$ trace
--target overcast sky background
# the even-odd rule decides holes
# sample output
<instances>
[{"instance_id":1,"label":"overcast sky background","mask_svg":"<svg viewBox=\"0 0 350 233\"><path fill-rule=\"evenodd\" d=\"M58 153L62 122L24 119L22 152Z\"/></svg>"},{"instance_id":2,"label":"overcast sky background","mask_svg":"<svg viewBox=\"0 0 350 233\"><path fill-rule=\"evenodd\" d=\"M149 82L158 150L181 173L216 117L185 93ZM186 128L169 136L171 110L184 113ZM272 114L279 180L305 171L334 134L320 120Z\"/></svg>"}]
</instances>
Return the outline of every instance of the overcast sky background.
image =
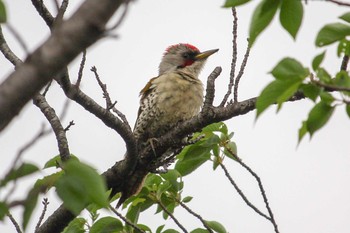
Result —
<instances>
[{"instance_id":1,"label":"overcast sky background","mask_svg":"<svg viewBox=\"0 0 350 233\"><path fill-rule=\"evenodd\" d=\"M343 106L336 110L328 124L310 140L306 137L297 148L297 135L301 122L305 120L312 105L308 99L284 105L277 115L275 107L271 108L255 123L255 111L226 122L235 135L239 156L261 177L280 231L284 233L328 233L332 232L343 233L350 231L350 169L349 139L350 123ZM95 64L102 79L106 84L113 100L118 100L117 108L126 115L131 125L135 122L138 106L138 94L148 80L157 75L159 63L164 50L169 45L181 42L190 43L202 50L219 48L220 52L210 57L201 75L203 83L215 66L222 66L223 71L217 82L216 103L220 103L227 87L232 53L232 17L230 9L220 8L224 1L178 0L151 0L132 3L124 23L115 32L119 39L103 39L88 49L86 66L82 83L82 90L104 106L101 90L89 69ZM313 57L326 49L317 49L314 44L316 34L324 24L337 21L337 17L350 10L324 1L308 1L301 29L295 41L282 29L276 16L272 25L258 39L251 52L250 58L239 88L239 101L257 96L272 78L268 73L283 57L293 57L310 66ZM183 195L195 196L189 206L208 220L216 220L222 223L229 232L273 233L273 227L270 223L247 207L224 176L222 170L213 171L209 162L186 179ZM122 159L126 147L118 135L77 104L72 103L64 123L74 120L75 124L67 134L71 153L103 172L118 160ZM20 147L30 140L45 120L39 109L29 103L0 135L0 178L4 175ZM10 23L22 37L31 51L40 45L49 35L48 29L29 1L19 1L7 0L6 4ZM254 204L266 212L255 180L237 164L227 159L226 164L235 180ZM23 161L32 162L41 167L58 152L54 136L50 135L24 154ZM238 49L240 62L246 48L246 40L252 12L258 0L238 9ZM48 102L60 113L66 97L56 83L48 93ZM339 69L341 60L336 57L336 46L329 46L327 50L327 57L323 65L333 74ZM201 223L179 209L177 213L182 224L189 229L201 227ZM142 215L140 222L153 227L161 225L161 215L153 216L154 208ZM0 55L0 80L4 80L13 70L12 65ZM14 200L25 196L33 180L20 181L14 195ZM10 47L24 60L25 54L5 27L4 32ZM76 80L80 56L69 66L71 80ZM48 194L50 202L48 215L59 206L54 191ZM0 224L0 232L16 232L9 220ZM40 204L27 232L33 232L41 208ZM77 8L81 1L70 1L67 17ZM19 220L20 208L12 212ZM39 177L53 171L42 171ZM167 226L174 226L170 219ZM0 192L1 199L7 193Z\"/></svg>"}]
</instances>

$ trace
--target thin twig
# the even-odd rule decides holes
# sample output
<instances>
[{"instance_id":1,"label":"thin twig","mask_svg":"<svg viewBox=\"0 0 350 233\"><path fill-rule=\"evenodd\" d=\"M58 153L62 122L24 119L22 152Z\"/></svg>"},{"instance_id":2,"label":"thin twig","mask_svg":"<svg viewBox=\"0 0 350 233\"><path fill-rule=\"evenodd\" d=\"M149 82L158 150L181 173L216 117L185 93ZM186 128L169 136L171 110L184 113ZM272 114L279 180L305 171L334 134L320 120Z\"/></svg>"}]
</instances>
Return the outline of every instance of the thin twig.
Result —
<instances>
[{"instance_id":1,"label":"thin twig","mask_svg":"<svg viewBox=\"0 0 350 233\"><path fill-rule=\"evenodd\" d=\"M200 220L205 228L207 229L209 233L214 233L211 228L207 225L206 221L198 214L196 213L186 205L186 204L179 200L176 200L179 204L191 214Z\"/></svg>"},{"instance_id":2,"label":"thin twig","mask_svg":"<svg viewBox=\"0 0 350 233\"><path fill-rule=\"evenodd\" d=\"M349 60L349 56L348 55L344 55L343 60L342 58L342 63L340 69L340 70L345 71L346 71L348 66Z\"/></svg>"},{"instance_id":3,"label":"thin twig","mask_svg":"<svg viewBox=\"0 0 350 233\"><path fill-rule=\"evenodd\" d=\"M184 227L177 219L163 204L160 200L157 200L157 202L164 212L166 212L175 223L184 233L188 233L188 231Z\"/></svg>"},{"instance_id":4,"label":"thin twig","mask_svg":"<svg viewBox=\"0 0 350 233\"><path fill-rule=\"evenodd\" d=\"M31 0L34 6L39 14L45 22L49 28L53 28L52 27L54 21L54 18L47 8L46 7L43 2L43 0Z\"/></svg>"},{"instance_id":5,"label":"thin twig","mask_svg":"<svg viewBox=\"0 0 350 233\"><path fill-rule=\"evenodd\" d=\"M120 218L128 225L135 229L136 230L142 233L145 233L145 231L140 228L135 224L131 222L117 211L117 210L110 205L109 206L110 210Z\"/></svg>"},{"instance_id":6,"label":"thin twig","mask_svg":"<svg viewBox=\"0 0 350 233\"><path fill-rule=\"evenodd\" d=\"M97 72L97 68L94 66L90 69L95 75L95 77L97 81L103 92L103 96L106 100L106 109L112 109L129 129L131 130L130 124L129 123L125 115L120 111L116 108L114 107L116 103L117 102L112 103L109 93L107 89L107 85L102 82Z\"/></svg>"},{"instance_id":7,"label":"thin twig","mask_svg":"<svg viewBox=\"0 0 350 233\"><path fill-rule=\"evenodd\" d=\"M48 198L44 198L42 202L43 206L43 209L38 221L38 222L35 228L35 232L37 232L43 220L47 210L47 206L49 205Z\"/></svg>"},{"instance_id":8,"label":"thin twig","mask_svg":"<svg viewBox=\"0 0 350 233\"><path fill-rule=\"evenodd\" d=\"M15 55L8 45L3 34L1 24L0 27L0 50L7 60L11 62L14 66L16 66L22 63L21 59L19 57Z\"/></svg>"},{"instance_id":9,"label":"thin twig","mask_svg":"<svg viewBox=\"0 0 350 233\"><path fill-rule=\"evenodd\" d=\"M239 84L240 80L244 73L245 68L249 57L250 52L250 48L249 41L247 47L244 57L244 58L241 65L240 70L235 80L234 89L234 102L237 103L238 101L238 92Z\"/></svg>"},{"instance_id":10,"label":"thin twig","mask_svg":"<svg viewBox=\"0 0 350 233\"><path fill-rule=\"evenodd\" d=\"M326 0L326 1L337 4L341 6L349 6L350 8L350 3L346 3L341 1L335 0Z\"/></svg>"},{"instance_id":11,"label":"thin twig","mask_svg":"<svg viewBox=\"0 0 350 233\"><path fill-rule=\"evenodd\" d=\"M85 66L86 58L86 50L84 50L82 54L82 58L80 64L78 73L78 77L75 85L79 88L79 86L80 86L83 75L83 71Z\"/></svg>"},{"instance_id":12,"label":"thin twig","mask_svg":"<svg viewBox=\"0 0 350 233\"><path fill-rule=\"evenodd\" d=\"M43 93L41 94L44 96L46 96L47 92L48 92L50 87L52 83L52 80L50 81L49 82L46 86Z\"/></svg>"},{"instance_id":13,"label":"thin twig","mask_svg":"<svg viewBox=\"0 0 350 233\"><path fill-rule=\"evenodd\" d=\"M246 204L250 207L257 213L268 220L271 221L270 217L269 217L265 214L262 212L249 201L245 195L232 178L228 171L226 167L223 163L219 163L220 167L223 169L226 176L234 187L238 193L242 198Z\"/></svg>"},{"instance_id":14,"label":"thin twig","mask_svg":"<svg viewBox=\"0 0 350 233\"><path fill-rule=\"evenodd\" d=\"M339 86L328 84L326 84L320 81L315 79L313 74L311 72L310 74L310 78L311 82L317 85L318 86L323 87L328 91L346 91L350 92L350 88L348 87Z\"/></svg>"},{"instance_id":15,"label":"thin twig","mask_svg":"<svg viewBox=\"0 0 350 233\"><path fill-rule=\"evenodd\" d=\"M57 14L54 20L54 27L56 27L63 21L63 17L65 13L68 6L69 1L67 0L63 0L61 4L61 6L59 6L57 1L53 1L56 2Z\"/></svg>"},{"instance_id":16,"label":"thin twig","mask_svg":"<svg viewBox=\"0 0 350 233\"><path fill-rule=\"evenodd\" d=\"M230 149L232 148L225 147L232 156L235 157L237 162L244 168L255 178L257 182L261 193L267 210L268 210L269 216L271 216L267 219L273 224L275 232L278 233L279 233L278 226L274 218L274 216L269 204L269 202L264 188L261 180L259 176L247 165Z\"/></svg>"},{"instance_id":17,"label":"thin twig","mask_svg":"<svg viewBox=\"0 0 350 233\"><path fill-rule=\"evenodd\" d=\"M235 72L237 60L237 34L238 20L236 8L233 7L232 9L233 21L233 28L232 32L233 36L232 45L233 50L232 55L231 67L230 76L227 93L225 95L220 105L222 107L225 105L228 99L232 92L233 84L234 86Z\"/></svg>"},{"instance_id":18,"label":"thin twig","mask_svg":"<svg viewBox=\"0 0 350 233\"><path fill-rule=\"evenodd\" d=\"M19 225L12 215L10 215L12 214L8 212L7 215L11 221L13 225L14 225L17 232L18 233L22 233L22 231Z\"/></svg>"},{"instance_id":19,"label":"thin twig","mask_svg":"<svg viewBox=\"0 0 350 233\"><path fill-rule=\"evenodd\" d=\"M65 127L64 130L66 133L70 128L70 127L75 125L74 121L70 121L68 125L68 126Z\"/></svg>"}]
</instances>

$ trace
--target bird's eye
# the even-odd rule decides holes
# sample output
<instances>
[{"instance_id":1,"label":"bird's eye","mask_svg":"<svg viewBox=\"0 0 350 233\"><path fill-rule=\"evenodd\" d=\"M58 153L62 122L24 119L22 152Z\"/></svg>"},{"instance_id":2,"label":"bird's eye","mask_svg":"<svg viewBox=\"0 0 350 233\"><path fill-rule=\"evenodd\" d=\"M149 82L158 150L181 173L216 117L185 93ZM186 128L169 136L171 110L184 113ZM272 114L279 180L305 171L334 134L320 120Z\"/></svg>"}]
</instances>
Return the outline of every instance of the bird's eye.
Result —
<instances>
[{"instance_id":1,"label":"bird's eye","mask_svg":"<svg viewBox=\"0 0 350 233\"><path fill-rule=\"evenodd\" d=\"M188 53L183 53L182 56L184 59L189 59L190 58L190 54Z\"/></svg>"}]
</instances>

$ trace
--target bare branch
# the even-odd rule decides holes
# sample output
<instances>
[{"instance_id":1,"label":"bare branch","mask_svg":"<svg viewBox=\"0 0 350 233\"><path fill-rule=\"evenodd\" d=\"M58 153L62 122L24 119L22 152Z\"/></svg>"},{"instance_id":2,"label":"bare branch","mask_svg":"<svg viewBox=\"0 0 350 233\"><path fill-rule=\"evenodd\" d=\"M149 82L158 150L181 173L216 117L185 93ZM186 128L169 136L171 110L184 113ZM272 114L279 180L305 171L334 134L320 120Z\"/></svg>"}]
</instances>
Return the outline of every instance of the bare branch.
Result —
<instances>
[{"instance_id":1,"label":"bare branch","mask_svg":"<svg viewBox=\"0 0 350 233\"><path fill-rule=\"evenodd\" d=\"M238 193L242 198L246 204L250 207L258 214L270 221L272 219L262 212L248 200L248 199L232 178L227 169L225 165L222 164L224 163L219 163L220 167L224 170L225 175L229 180L230 182L234 187Z\"/></svg>"},{"instance_id":2,"label":"bare branch","mask_svg":"<svg viewBox=\"0 0 350 233\"><path fill-rule=\"evenodd\" d=\"M346 6L350 7L350 3L348 3L336 0L326 0L326 1L337 4L338 5L342 6Z\"/></svg>"},{"instance_id":3,"label":"bare branch","mask_svg":"<svg viewBox=\"0 0 350 233\"><path fill-rule=\"evenodd\" d=\"M346 71L348 66L349 60L349 56L348 55L344 55L342 60L342 64L341 65L340 70Z\"/></svg>"},{"instance_id":4,"label":"bare branch","mask_svg":"<svg viewBox=\"0 0 350 233\"><path fill-rule=\"evenodd\" d=\"M240 80L244 73L245 68L249 57L250 52L250 48L249 41L248 43L245 55L241 65L240 70L235 80L234 89L234 102L238 102L238 92L239 84Z\"/></svg>"},{"instance_id":5,"label":"bare branch","mask_svg":"<svg viewBox=\"0 0 350 233\"><path fill-rule=\"evenodd\" d=\"M315 79L313 74L311 73L310 72L310 77L311 83L313 83L320 87L324 87L327 91L349 91L350 93L350 88L341 86L338 86L330 84L326 84L320 81Z\"/></svg>"},{"instance_id":6,"label":"bare branch","mask_svg":"<svg viewBox=\"0 0 350 233\"><path fill-rule=\"evenodd\" d=\"M70 19L63 21L62 24L55 28L51 36L35 51L27 58L25 62L16 69L0 86L0 130L4 129L8 124L19 112L26 103L57 74L63 70L76 56L89 46L98 40L102 36L105 26L108 21L123 2L122 0L117 1L113 0L98 1L92 0L86 0L74 14Z\"/></svg>"},{"instance_id":7,"label":"bare branch","mask_svg":"<svg viewBox=\"0 0 350 233\"><path fill-rule=\"evenodd\" d=\"M129 129L131 132L131 128L127 120L125 115L116 108L115 107L116 102L112 103L109 93L107 90L107 85L103 83L102 82L97 72L97 69L94 65L91 69L91 70L95 75L95 77L97 81L103 92L103 96L106 100L106 109L110 110L111 109L113 110Z\"/></svg>"},{"instance_id":8,"label":"bare branch","mask_svg":"<svg viewBox=\"0 0 350 233\"><path fill-rule=\"evenodd\" d=\"M206 94L203 107L202 112L206 113L209 109L209 108L213 106L213 103L215 95L215 81L217 77L221 74L222 68L220 67L216 67L209 76L207 80Z\"/></svg>"},{"instance_id":9,"label":"bare branch","mask_svg":"<svg viewBox=\"0 0 350 233\"><path fill-rule=\"evenodd\" d=\"M145 231L140 228L135 224L131 222L117 211L117 210L110 205L109 208L109 209L125 222L126 224L130 226L134 229L138 231L138 232L145 233Z\"/></svg>"},{"instance_id":10,"label":"bare branch","mask_svg":"<svg viewBox=\"0 0 350 233\"><path fill-rule=\"evenodd\" d=\"M66 137L65 131L61 124L60 120L56 114L53 108L51 108L49 104L47 102L44 96L43 96L39 94L35 96L33 101L36 106L40 109L45 116L46 118L49 122L55 134L61 159L64 161L68 160L70 158L70 154L68 145L68 141Z\"/></svg>"},{"instance_id":11,"label":"bare branch","mask_svg":"<svg viewBox=\"0 0 350 233\"><path fill-rule=\"evenodd\" d=\"M164 205L160 200L157 200L157 202L164 212L166 212L167 215L170 216L170 217L175 223L184 233L188 233L188 231L184 227L177 219Z\"/></svg>"},{"instance_id":12,"label":"bare branch","mask_svg":"<svg viewBox=\"0 0 350 233\"><path fill-rule=\"evenodd\" d=\"M37 232L42 222L47 210L47 206L49 205L48 199L46 198L44 198L42 202L43 206L43 209L38 221L37 226L36 224L35 232Z\"/></svg>"},{"instance_id":13,"label":"bare branch","mask_svg":"<svg viewBox=\"0 0 350 233\"><path fill-rule=\"evenodd\" d=\"M179 200L176 200L179 204L191 214L200 220L203 225L208 231L210 233L214 233L212 229L208 226L204 219L198 214L196 213L191 209L183 202Z\"/></svg>"},{"instance_id":14,"label":"bare branch","mask_svg":"<svg viewBox=\"0 0 350 233\"><path fill-rule=\"evenodd\" d=\"M267 210L268 210L269 216L271 216L267 219L273 224L275 232L278 233L279 233L278 226L274 218L274 216L269 204L269 202L264 188L261 180L259 176L247 165L230 149L232 148L225 147L230 154L235 158L236 158L236 162L237 162L244 168L255 178L257 182L261 193Z\"/></svg>"},{"instance_id":15,"label":"bare branch","mask_svg":"<svg viewBox=\"0 0 350 233\"><path fill-rule=\"evenodd\" d=\"M220 105L222 107L225 105L228 99L232 92L232 88L234 84L235 74L236 65L237 61L237 34L238 20L236 8L233 7L232 9L233 21L233 28L232 32L233 36L232 47L233 49L231 67L230 76L227 93L225 95Z\"/></svg>"},{"instance_id":16,"label":"bare branch","mask_svg":"<svg viewBox=\"0 0 350 233\"><path fill-rule=\"evenodd\" d=\"M54 18L47 8L46 7L43 2L43 0L32 0L32 3L36 9L39 14L45 22L49 28L53 28L52 27L54 21Z\"/></svg>"},{"instance_id":17,"label":"bare branch","mask_svg":"<svg viewBox=\"0 0 350 233\"><path fill-rule=\"evenodd\" d=\"M3 34L1 24L0 27L0 50L7 60L8 60L15 66L16 66L22 63L21 59L17 57L9 47L7 43Z\"/></svg>"},{"instance_id":18,"label":"bare branch","mask_svg":"<svg viewBox=\"0 0 350 233\"><path fill-rule=\"evenodd\" d=\"M86 50L84 50L82 54L82 58L80 64L78 73L78 77L75 85L78 87L80 87L80 85L83 75L83 71L85 66L86 58Z\"/></svg>"},{"instance_id":19,"label":"bare branch","mask_svg":"<svg viewBox=\"0 0 350 233\"><path fill-rule=\"evenodd\" d=\"M22 231L19 225L12 215L10 214L12 213L7 213L7 215L11 221L13 225L14 225L17 232L18 233L22 233Z\"/></svg>"}]
</instances>

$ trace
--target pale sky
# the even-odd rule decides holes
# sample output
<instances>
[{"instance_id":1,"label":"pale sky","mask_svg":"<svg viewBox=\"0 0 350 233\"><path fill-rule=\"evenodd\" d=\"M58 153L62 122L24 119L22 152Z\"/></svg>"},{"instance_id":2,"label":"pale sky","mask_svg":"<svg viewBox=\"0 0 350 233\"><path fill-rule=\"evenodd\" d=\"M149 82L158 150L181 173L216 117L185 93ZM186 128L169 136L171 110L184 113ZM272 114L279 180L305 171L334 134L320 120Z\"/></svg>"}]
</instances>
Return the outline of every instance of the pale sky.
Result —
<instances>
[{"instance_id":1,"label":"pale sky","mask_svg":"<svg viewBox=\"0 0 350 233\"><path fill-rule=\"evenodd\" d=\"M305 120L312 105L308 99L285 104L279 114L273 106L255 122L255 112L226 121L230 130L236 133L233 139L237 143L239 156L261 177L280 231L284 233L331 233L348 233L350 228L350 163L349 140L346 136L350 130L350 123L343 106L336 110L328 124L310 140L306 137L297 148L297 135L301 122ZM88 50L86 67L82 83L82 90L104 106L104 99L93 75L89 70L92 65L96 66L102 80L106 83L112 99L118 101L116 107L126 115L131 125L135 122L138 106L138 93L149 79L157 75L159 62L165 48L172 44L183 42L192 44L203 50L219 48L220 52L210 57L201 75L203 83L215 66L222 66L223 71L217 82L216 103L220 103L227 88L232 52L232 18L230 9L220 8L224 1L150 0L133 2L124 23L115 32L119 39L105 38ZM308 1L301 29L295 41L283 30L276 17L271 26L258 39L252 49L249 61L239 89L239 101L257 96L272 78L268 73L283 57L293 57L310 67L312 58L326 49L315 48L314 41L317 33L324 24L336 22L338 17L350 9L322 1ZM220 221L229 232L273 233L272 225L244 204L220 169L212 172L212 165L208 163L185 179L184 195L195 197L188 205L205 219ZM75 124L67 134L71 153L103 172L118 160L122 159L126 147L119 136L77 104L72 103L63 125L74 119ZM20 114L0 135L0 178L7 171L19 148L31 139L45 120L43 114L29 102ZM49 31L42 19L36 13L30 2L7 0L6 4L10 23L18 32L32 51L47 38ZM234 179L252 202L266 213L262 199L254 179L236 163L227 159L225 163ZM41 167L52 157L59 154L54 136L50 135L24 154L23 161L32 162ZM238 9L239 24L238 49L240 62L246 47L246 41L252 11L256 5L256 1ZM66 96L55 83L48 93L48 101L59 113ZM327 48L327 55L324 65L333 74L339 70L341 60L336 57L336 46L331 46ZM162 222L161 215L153 215L155 208L141 215L140 222L152 227L154 231ZM183 225L190 230L202 225L179 208L175 213ZM32 179L20 182L13 195L15 199L23 197L33 183ZM12 65L0 55L0 80L5 79L12 70ZM26 56L14 39L5 28L4 33L10 46L22 59ZM48 215L59 206L55 192L48 194L50 203ZM80 56L69 66L71 79L76 80ZM13 225L8 220L0 225L0 232L15 232ZM27 232L32 232L42 208L39 204ZM71 1L68 14L74 11L81 1ZM17 209L12 213L18 220L21 211ZM44 171L33 179L53 171ZM173 227L173 222L169 220L166 226ZM0 192L1 199L8 192Z\"/></svg>"}]
</instances>

